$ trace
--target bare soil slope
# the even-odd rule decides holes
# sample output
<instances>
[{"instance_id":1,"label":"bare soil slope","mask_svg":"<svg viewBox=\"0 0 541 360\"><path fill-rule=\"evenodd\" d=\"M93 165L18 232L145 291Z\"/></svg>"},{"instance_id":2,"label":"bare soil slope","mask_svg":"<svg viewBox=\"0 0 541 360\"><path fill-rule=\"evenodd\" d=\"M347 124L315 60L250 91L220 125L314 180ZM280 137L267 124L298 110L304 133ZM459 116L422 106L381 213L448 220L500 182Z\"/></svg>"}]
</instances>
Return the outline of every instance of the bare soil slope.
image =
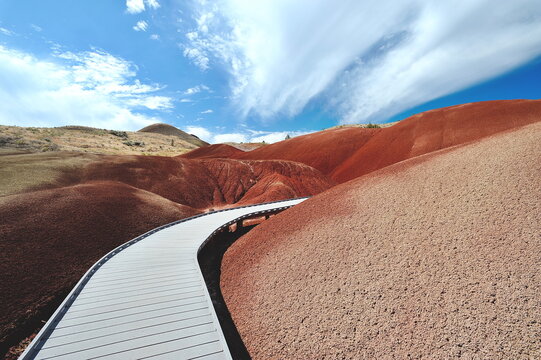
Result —
<instances>
[{"instance_id":1,"label":"bare soil slope","mask_svg":"<svg viewBox=\"0 0 541 360\"><path fill-rule=\"evenodd\" d=\"M260 161L243 161L227 159L213 159L191 160L177 157L123 156L125 157L107 156L103 161L89 164L80 176L81 181L104 180L119 181L152 192L172 201L199 209L213 208L236 204L242 200L242 204L258 202L253 198L253 192L247 192L264 180L267 188L274 185L282 187L282 183L269 181L269 177L278 175L283 177L292 190L286 194L269 193L257 199L264 201L274 201L288 198L312 195L330 188L334 183L318 171L304 164L278 160Z\"/></svg>"},{"instance_id":2,"label":"bare soil slope","mask_svg":"<svg viewBox=\"0 0 541 360\"><path fill-rule=\"evenodd\" d=\"M234 243L223 258L221 284L224 297L246 346L254 359L298 359L459 358L524 359L541 357L541 271L541 122L461 146L450 148L399 163L338 186L274 217Z\"/></svg>"},{"instance_id":3,"label":"bare soil slope","mask_svg":"<svg viewBox=\"0 0 541 360\"><path fill-rule=\"evenodd\" d=\"M353 127L347 127L327 130L297 137L275 143L247 152L233 154L232 157L242 159L255 159L260 160L267 159L277 159L294 161L304 163L317 169L326 175L330 175L332 171L350 157L371 138L383 129L372 129Z\"/></svg>"},{"instance_id":4,"label":"bare soil slope","mask_svg":"<svg viewBox=\"0 0 541 360\"><path fill-rule=\"evenodd\" d=\"M358 149L356 153L344 162L332 172L331 177L339 182L344 182L395 163L417 156L453 146L467 143L496 133L528 124L541 120L541 100L509 100L507 101L489 101L465 104L423 112L406 119L391 127L384 129Z\"/></svg>"},{"instance_id":5,"label":"bare soil slope","mask_svg":"<svg viewBox=\"0 0 541 360\"><path fill-rule=\"evenodd\" d=\"M391 126L383 128L339 127L290 139L269 145L249 152L232 154L230 157L242 159L280 159L301 162L312 166L339 183L345 182L365 174L413 157L453 146L467 143L509 129L539 121L541 117L541 100L509 100L507 101L490 101L466 104L429 111L412 116Z\"/></svg>"},{"instance_id":6,"label":"bare soil slope","mask_svg":"<svg viewBox=\"0 0 541 360\"><path fill-rule=\"evenodd\" d=\"M193 159L216 158L234 158L239 157L245 152L231 145L225 144L215 144L196 149L184 154L178 156L187 159Z\"/></svg>"}]
</instances>

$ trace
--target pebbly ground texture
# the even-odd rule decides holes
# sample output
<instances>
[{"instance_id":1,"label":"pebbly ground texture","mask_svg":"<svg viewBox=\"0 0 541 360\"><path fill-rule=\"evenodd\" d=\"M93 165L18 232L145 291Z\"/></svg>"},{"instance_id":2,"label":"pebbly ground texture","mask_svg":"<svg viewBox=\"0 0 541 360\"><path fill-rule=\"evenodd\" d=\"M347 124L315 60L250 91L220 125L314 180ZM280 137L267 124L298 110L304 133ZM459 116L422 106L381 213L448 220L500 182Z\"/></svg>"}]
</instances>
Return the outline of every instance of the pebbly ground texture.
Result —
<instances>
[{"instance_id":1,"label":"pebbly ground texture","mask_svg":"<svg viewBox=\"0 0 541 360\"><path fill-rule=\"evenodd\" d=\"M541 193L541 123L535 123L472 143L404 161L338 186L274 217L234 243L223 258L221 284L224 298L248 350L254 359L446 359L450 358L483 359L522 359L541 358Z\"/></svg>"}]
</instances>

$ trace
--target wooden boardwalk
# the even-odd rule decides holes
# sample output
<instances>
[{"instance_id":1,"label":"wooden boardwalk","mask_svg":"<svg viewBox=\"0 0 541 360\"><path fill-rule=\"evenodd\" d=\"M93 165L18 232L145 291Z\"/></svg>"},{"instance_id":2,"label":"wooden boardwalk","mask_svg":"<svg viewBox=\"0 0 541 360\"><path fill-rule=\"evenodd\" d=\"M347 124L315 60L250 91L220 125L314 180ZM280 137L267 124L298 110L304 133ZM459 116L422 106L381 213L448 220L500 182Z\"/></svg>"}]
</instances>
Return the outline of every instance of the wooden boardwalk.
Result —
<instances>
[{"instance_id":1,"label":"wooden boardwalk","mask_svg":"<svg viewBox=\"0 0 541 360\"><path fill-rule=\"evenodd\" d=\"M280 210L297 204L305 199L290 200L231 209L200 215L155 229L123 245L106 255L87 272L22 355L20 359L202 359L232 359L209 296L197 259L198 251L210 236L221 229L243 218Z\"/></svg>"}]
</instances>

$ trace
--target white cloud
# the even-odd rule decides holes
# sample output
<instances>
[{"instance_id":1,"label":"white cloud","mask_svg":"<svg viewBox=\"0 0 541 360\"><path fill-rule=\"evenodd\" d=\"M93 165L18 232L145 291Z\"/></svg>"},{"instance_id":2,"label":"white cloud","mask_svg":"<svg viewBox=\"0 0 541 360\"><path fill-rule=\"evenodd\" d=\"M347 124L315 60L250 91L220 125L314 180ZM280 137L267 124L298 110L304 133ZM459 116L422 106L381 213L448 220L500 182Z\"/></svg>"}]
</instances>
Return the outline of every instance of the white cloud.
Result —
<instances>
[{"instance_id":1,"label":"white cloud","mask_svg":"<svg viewBox=\"0 0 541 360\"><path fill-rule=\"evenodd\" d=\"M455 2L436 0L381 0L376 2L356 1L331 2L326 0L225 0L219 3L200 1L194 16L198 32L187 36L185 55L202 69L208 69L212 60L225 64L232 77L232 97L242 113L270 117L281 115L292 116L299 113L313 99L322 99L341 116L343 122L378 121L411 107L474 85L502 74L530 61L541 54L541 7L538 0L493 1L487 0L460 0Z\"/></svg>"},{"instance_id":2,"label":"white cloud","mask_svg":"<svg viewBox=\"0 0 541 360\"><path fill-rule=\"evenodd\" d=\"M138 21L134 27L133 25L133 29L136 31L141 31L145 32L146 31L148 27L148 23L146 21L142 20L140 21Z\"/></svg>"},{"instance_id":3,"label":"white cloud","mask_svg":"<svg viewBox=\"0 0 541 360\"><path fill-rule=\"evenodd\" d=\"M98 50L77 53L65 52L58 52L54 54L58 61L42 60L30 54L0 46L0 74L4 74L0 82L0 96L5 104L0 109L0 123L24 126L55 126L75 124L106 128L133 130L152 123L160 122L159 118L139 113L137 109L167 109L172 107L172 99L153 94L163 88L154 84L144 84L135 78L137 68L127 61Z\"/></svg>"},{"instance_id":4,"label":"white cloud","mask_svg":"<svg viewBox=\"0 0 541 360\"><path fill-rule=\"evenodd\" d=\"M212 109L208 109L206 110L201 112L201 114L208 114L213 113L213 110Z\"/></svg>"},{"instance_id":5,"label":"white cloud","mask_svg":"<svg viewBox=\"0 0 541 360\"><path fill-rule=\"evenodd\" d=\"M157 34L153 34L148 37L152 40L159 40L160 38L161 37Z\"/></svg>"},{"instance_id":6,"label":"white cloud","mask_svg":"<svg viewBox=\"0 0 541 360\"><path fill-rule=\"evenodd\" d=\"M5 28L1 27L0 28L0 33L7 36L13 36L15 33Z\"/></svg>"},{"instance_id":7,"label":"white cloud","mask_svg":"<svg viewBox=\"0 0 541 360\"><path fill-rule=\"evenodd\" d=\"M185 98L183 98L179 100L181 103L189 103L193 102L193 100Z\"/></svg>"},{"instance_id":8,"label":"white cloud","mask_svg":"<svg viewBox=\"0 0 541 360\"><path fill-rule=\"evenodd\" d=\"M238 142L237 143L243 142L247 142L248 140L245 134L237 133L225 133L223 134L219 134L215 135L213 139L213 143Z\"/></svg>"},{"instance_id":9,"label":"white cloud","mask_svg":"<svg viewBox=\"0 0 541 360\"><path fill-rule=\"evenodd\" d=\"M189 88L186 90L185 90L183 94L186 95L191 95L199 93L204 91L211 92L211 89L207 86L202 84L191 88Z\"/></svg>"},{"instance_id":10,"label":"white cloud","mask_svg":"<svg viewBox=\"0 0 541 360\"><path fill-rule=\"evenodd\" d=\"M158 0L126 0L126 2L127 12L131 14L137 14L142 12L146 10L146 6L152 9L156 9L160 7Z\"/></svg>"},{"instance_id":11,"label":"white cloud","mask_svg":"<svg viewBox=\"0 0 541 360\"><path fill-rule=\"evenodd\" d=\"M304 131L282 132L258 131L246 128L239 132L223 133L222 134L223 128L218 128L217 131L213 131L201 126L189 126L185 128L187 132L194 134L200 138L210 143L241 142L260 142L273 143L284 140L288 134L291 137L303 135L314 132L315 131Z\"/></svg>"},{"instance_id":12,"label":"white cloud","mask_svg":"<svg viewBox=\"0 0 541 360\"><path fill-rule=\"evenodd\" d=\"M156 9L160 7L158 0L145 0L146 3L149 8Z\"/></svg>"},{"instance_id":13,"label":"white cloud","mask_svg":"<svg viewBox=\"0 0 541 360\"><path fill-rule=\"evenodd\" d=\"M193 126L187 126L186 128L186 132L196 135L196 136L205 141L210 142L213 140L213 135L210 131L203 127Z\"/></svg>"},{"instance_id":14,"label":"white cloud","mask_svg":"<svg viewBox=\"0 0 541 360\"><path fill-rule=\"evenodd\" d=\"M145 9L145 5L143 0L126 0L126 2L127 12L131 14L136 14L144 11Z\"/></svg>"},{"instance_id":15,"label":"white cloud","mask_svg":"<svg viewBox=\"0 0 541 360\"><path fill-rule=\"evenodd\" d=\"M197 39L198 37L198 33L196 32L188 32L190 33L186 33L186 37L191 41L193 41Z\"/></svg>"},{"instance_id":16,"label":"white cloud","mask_svg":"<svg viewBox=\"0 0 541 360\"><path fill-rule=\"evenodd\" d=\"M126 102L131 106L142 108L147 108L153 110L164 110L173 108L173 102L171 98L163 96L151 96L145 95L143 96L136 96Z\"/></svg>"},{"instance_id":17,"label":"white cloud","mask_svg":"<svg viewBox=\"0 0 541 360\"><path fill-rule=\"evenodd\" d=\"M191 60L200 70L204 71L208 69L209 67L209 59L206 53L207 52L205 52L198 48L192 47L186 47L184 50L183 55Z\"/></svg>"}]
</instances>

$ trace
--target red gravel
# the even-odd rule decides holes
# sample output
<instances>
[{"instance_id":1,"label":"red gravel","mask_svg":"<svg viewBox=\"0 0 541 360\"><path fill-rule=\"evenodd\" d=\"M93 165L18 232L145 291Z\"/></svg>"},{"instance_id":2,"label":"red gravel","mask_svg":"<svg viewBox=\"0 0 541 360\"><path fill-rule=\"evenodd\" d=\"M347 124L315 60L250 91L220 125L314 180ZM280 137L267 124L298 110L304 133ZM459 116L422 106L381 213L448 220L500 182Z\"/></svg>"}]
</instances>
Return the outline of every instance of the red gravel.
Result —
<instances>
[{"instance_id":1,"label":"red gravel","mask_svg":"<svg viewBox=\"0 0 541 360\"><path fill-rule=\"evenodd\" d=\"M254 359L402 359L411 358L526 359L541 358L541 123L537 123L490 137L470 144L441 151L402 162L338 186L266 221L233 244L224 257L222 264L222 293L244 342Z\"/></svg>"}]
</instances>

